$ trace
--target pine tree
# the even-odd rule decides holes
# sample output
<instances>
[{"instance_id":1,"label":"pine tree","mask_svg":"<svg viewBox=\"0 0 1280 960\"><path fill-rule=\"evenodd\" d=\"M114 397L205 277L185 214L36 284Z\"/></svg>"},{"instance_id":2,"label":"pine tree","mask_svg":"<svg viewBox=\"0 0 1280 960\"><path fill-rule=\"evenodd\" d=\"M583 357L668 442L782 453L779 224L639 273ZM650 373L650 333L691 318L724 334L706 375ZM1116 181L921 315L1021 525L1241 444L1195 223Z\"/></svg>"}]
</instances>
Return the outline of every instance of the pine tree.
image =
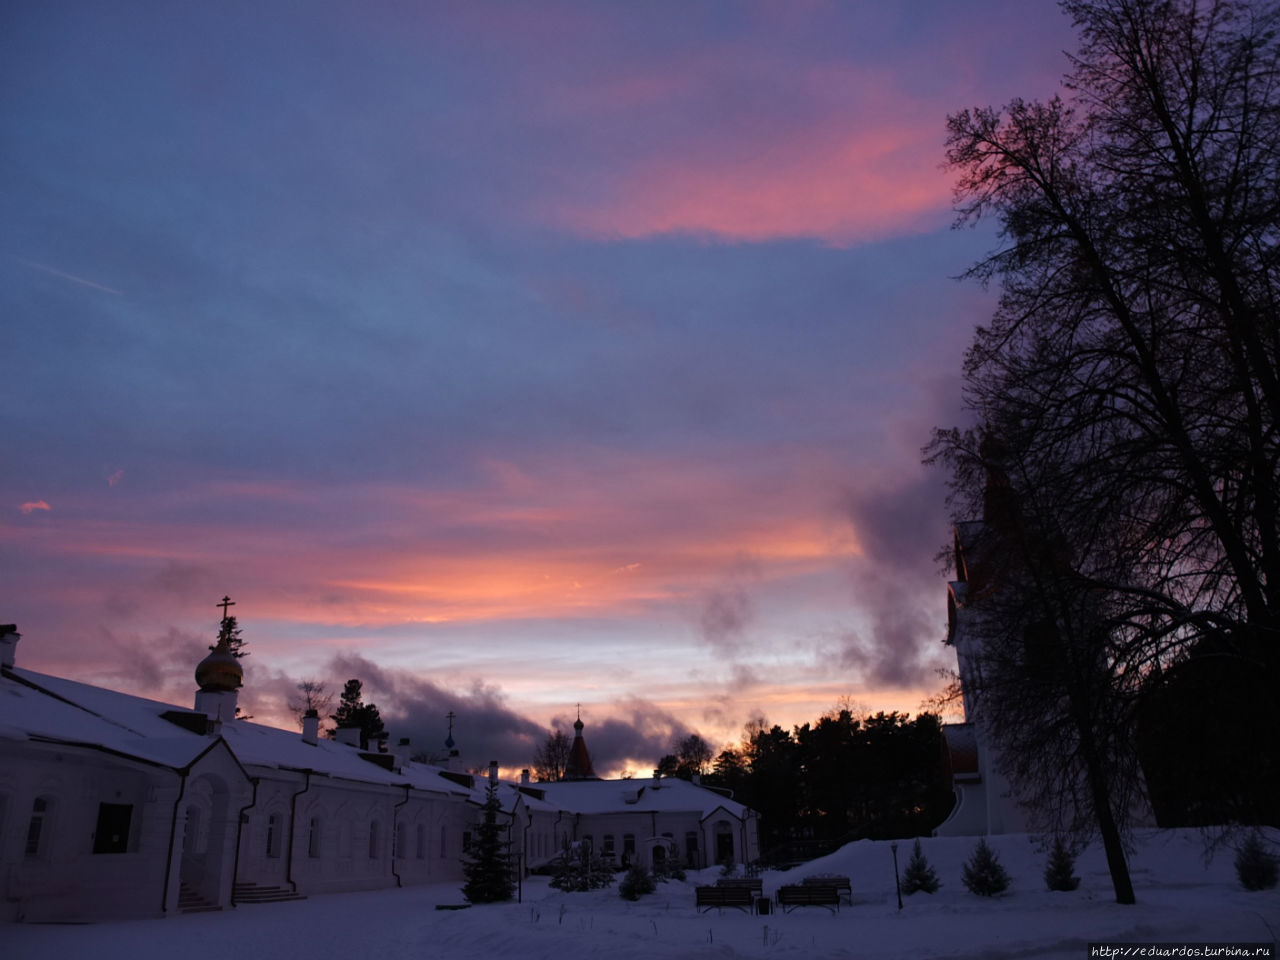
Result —
<instances>
[{"instance_id":1,"label":"pine tree","mask_svg":"<svg viewBox=\"0 0 1280 960\"><path fill-rule=\"evenodd\" d=\"M385 728L376 705L372 703L364 704L362 697L362 681L353 678L347 681L342 692L338 709L331 717L337 727L356 727L360 729L360 747L365 749L384 732Z\"/></svg>"},{"instance_id":2,"label":"pine tree","mask_svg":"<svg viewBox=\"0 0 1280 960\"><path fill-rule=\"evenodd\" d=\"M1276 886L1280 869L1275 855L1266 850L1262 843L1258 833L1254 831L1249 834L1237 852L1235 865L1238 877L1246 890L1255 891L1270 889Z\"/></svg>"},{"instance_id":3,"label":"pine tree","mask_svg":"<svg viewBox=\"0 0 1280 960\"><path fill-rule=\"evenodd\" d=\"M1046 886L1051 891L1071 891L1076 889L1080 881L1079 877L1073 876L1074 856L1061 835L1055 835L1054 842L1044 874Z\"/></svg>"},{"instance_id":4,"label":"pine tree","mask_svg":"<svg viewBox=\"0 0 1280 960\"><path fill-rule=\"evenodd\" d=\"M236 617L228 615L223 617L220 623L218 642L220 642L225 638L229 650L232 656L239 659L250 655L244 648L246 642L243 638ZM216 648L216 644L208 647L211 652Z\"/></svg>"},{"instance_id":5,"label":"pine tree","mask_svg":"<svg viewBox=\"0 0 1280 960\"><path fill-rule=\"evenodd\" d=\"M931 894L937 891L941 884L934 870L923 854L919 838L914 841L912 853L905 869L901 886L902 893L909 895L919 890Z\"/></svg>"},{"instance_id":6,"label":"pine tree","mask_svg":"<svg viewBox=\"0 0 1280 960\"><path fill-rule=\"evenodd\" d=\"M602 859L594 855L589 843L581 842L571 847L567 841L552 867L551 887L567 892L584 892L589 890L602 888L611 884L614 879L613 868Z\"/></svg>"},{"instance_id":7,"label":"pine tree","mask_svg":"<svg viewBox=\"0 0 1280 960\"><path fill-rule=\"evenodd\" d=\"M619 886L619 895L624 899L633 901L637 900L643 895L653 893L656 889L656 882L652 874L641 864L637 862L631 865Z\"/></svg>"},{"instance_id":8,"label":"pine tree","mask_svg":"<svg viewBox=\"0 0 1280 960\"><path fill-rule=\"evenodd\" d=\"M514 891L514 878L507 843L503 836L503 827L498 818L501 809L496 782L490 781L482 815L463 865L466 881L462 892L470 903L504 902L512 899Z\"/></svg>"},{"instance_id":9,"label":"pine tree","mask_svg":"<svg viewBox=\"0 0 1280 960\"><path fill-rule=\"evenodd\" d=\"M982 838L963 867L963 882L970 891L981 896L994 896L1006 890L1010 882L1008 874L1000 863L997 856Z\"/></svg>"}]
</instances>

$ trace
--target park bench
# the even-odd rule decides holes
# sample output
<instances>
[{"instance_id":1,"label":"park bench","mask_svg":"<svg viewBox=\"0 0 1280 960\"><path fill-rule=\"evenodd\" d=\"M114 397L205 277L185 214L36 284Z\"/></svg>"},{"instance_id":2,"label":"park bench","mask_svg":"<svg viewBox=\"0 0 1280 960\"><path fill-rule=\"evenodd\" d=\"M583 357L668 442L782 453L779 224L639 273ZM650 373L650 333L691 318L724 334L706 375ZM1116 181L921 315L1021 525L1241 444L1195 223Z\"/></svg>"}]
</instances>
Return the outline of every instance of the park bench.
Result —
<instances>
[{"instance_id":1,"label":"park bench","mask_svg":"<svg viewBox=\"0 0 1280 960\"><path fill-rule=\"evenodd\" d=\"M702 913L712 908L734 907L750 913L755 904L756 894L751 888L744 886L700 886L696 887L696 906Z\"/></svg>"},{"instance_id":2,"label":"park bench","mask_svg":"<svg viewBox=\"0 0 1280 960\"><path fill-rule=\"evenodd\" d=\"M780 887L777 893L777 902L787 913L799 906L822 906L830 908L833 913L838 911L841 897L839 889L835 886L816 883L803 883Z\"/></svg>"},{"instance_id":3,"label":"park bench","mask_svg":"<svg viewBox=\"0 0 1280 960\"><path fill-rule=\"evenodd\" d=\"M811 886L834 886L843 897L846 903L852 905L852 891L850 877L832 874L819 874L805 877L801 880L802 885Z\"/></svg>"},{"instance_id":4,"label":"park bench","mask_svg":"<svg viewBox=\"0 0 1280 960\"><path fill-rule=\"evenodd\" d=\"M758 896L762 894L763 890L763 882L762 878L756 877L721 877L716 880L716 886L720 888L743 888L751 890Z\"/></svg>"}]
</instances>

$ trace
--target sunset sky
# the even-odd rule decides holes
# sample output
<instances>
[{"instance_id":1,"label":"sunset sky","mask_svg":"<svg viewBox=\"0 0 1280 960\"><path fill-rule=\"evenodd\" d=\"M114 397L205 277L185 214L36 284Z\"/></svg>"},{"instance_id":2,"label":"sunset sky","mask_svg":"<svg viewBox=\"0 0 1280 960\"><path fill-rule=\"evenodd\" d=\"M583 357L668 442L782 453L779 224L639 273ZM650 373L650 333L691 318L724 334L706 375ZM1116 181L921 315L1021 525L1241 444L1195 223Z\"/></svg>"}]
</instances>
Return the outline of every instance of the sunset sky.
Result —
<instances>
[{"instance_id":1,"label":"sunset sky","mask_svg":"<svg viewBox=\"0 0 1280 960\"><path fill-rule=\"evenodd\" d=\"M519 769L553 724L567 728L579 703L598 770L647 772L676 736L695 730L719 748L756 716L787 726L815 719L844 697L867 709L916 709L954 659L944 646L945 578L934 557L949 535L942 479L919 464L931 427L959 422L961 354L994 295L954 278L996 242L991 228L952 230L951 175L941 167L946 113L1054 93L1075 43L1070 23L1050 2L284 2L208 3L12 0L0 6L0 353L4 360L0 493L0 621L19 625L18 665L189 704L194 666L217 634L217 599L230 593L250 652L241 704L258 719L285 725L295 682L360 677L394 735L437 747L451 709L465 760Z\"/></svg>"}]
</instances>

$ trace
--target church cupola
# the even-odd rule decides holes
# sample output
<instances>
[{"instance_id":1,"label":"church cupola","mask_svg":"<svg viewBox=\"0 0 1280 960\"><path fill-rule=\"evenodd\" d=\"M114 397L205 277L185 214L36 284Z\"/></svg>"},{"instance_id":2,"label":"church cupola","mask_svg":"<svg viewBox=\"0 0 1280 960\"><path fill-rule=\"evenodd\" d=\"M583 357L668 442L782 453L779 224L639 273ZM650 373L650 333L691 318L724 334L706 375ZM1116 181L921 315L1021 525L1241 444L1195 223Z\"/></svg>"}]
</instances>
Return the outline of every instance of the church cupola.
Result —
<instances>
[{"instance_id":1,"label":"church cupola","mask_svg":"<svg viewBox=\"0 0 1280 960\"><path fill-rule=\"evenodd\" d=\"M583 736L584 725L581 719L579 706L577 719L574 724L575 735L565 767L564 780L595 780L599 779L594 770Z\"/></svg>"},{"instance_id":2,"label":"church cupola","mask_svg":"<svg viewBox=\"0 0 1280 960\"><path fill-rule=\"evenodd\" d=\"M196 666L195 675L198 689L195 700L195 709L215 721L229 721L235 718L239 690L243 681L243 669L232 651L231 641L237 630L235 618L228 615L227 610L234 602L227 596L218 604L223 610L218 641L207 656Z\"/></svg>"}]
</instances>

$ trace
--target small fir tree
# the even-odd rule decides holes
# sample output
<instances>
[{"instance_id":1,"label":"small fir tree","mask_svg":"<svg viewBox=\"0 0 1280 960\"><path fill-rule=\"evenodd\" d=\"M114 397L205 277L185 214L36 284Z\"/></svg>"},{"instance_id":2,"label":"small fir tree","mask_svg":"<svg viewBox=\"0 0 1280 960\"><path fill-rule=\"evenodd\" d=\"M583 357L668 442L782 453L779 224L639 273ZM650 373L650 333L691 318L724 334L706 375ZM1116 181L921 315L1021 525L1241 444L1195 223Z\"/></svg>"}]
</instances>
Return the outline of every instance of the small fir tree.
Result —
<instances>
[{"instance_id":1,"label":"small fir tree","mask_svg":"<svg viewBox=\"0 0 1280 960\"><path fill-rule=\"evenodd\" d=\"M550 886L568 892L583 892L604 887L610 885L614 879L614 872L612 867L602 859L594 855L589 843L581 842L571 847L567 841L553 865Z\"/></svg>"},{"instance_id":2,"label":"small fir tree","mask_svg":"<svg viewBox=\"0 0 1280 960\"><path fill-rule=\"evenodd\" d=\"M463 868L466 882L462 889L465 898L472 903L501 902L511 900L514 892L514 878L506 841L503 836L503 824L499 822L500 806L496 782L490 781L480 823L476 827L470 848L464 859Z\"/></svg>"},{"instance_id":3,"label":"small fir tree","mask_svg":"<svg viewBox=\"0 0 1280 960\"><path fill-rule=\"evenodd\" d=\"M934 870L924 856L919 839L915 839L911 856L906 866L901 885L902 893L909 895L919 890L931 894L937 891L941 884Z\"/></svg>"},{"instance_id":4,"label":"small fir tree","mask_svg":"<svg viewBox=\"0 0 1280 960\"><path fill-rule=\"evenodd\" d=\"M656 890L656 882L652 874L641 863L633 863L628 869L623 879L619 885L619 893L622 898L633 901L638 900L642 895L651 894Z\"/></svg>"},{"instance_id":5,"label":"small fir tree","mask_svg":"<svg viewBox=\"0 0 1280 960\"><path fill-rule=\"evenodd\" d=\"M1049 860L1044 872L1044 878L1047 888L1051 891L1073 891L1079 886L1080 878L1073 875L1074 863L1074 854L1061 835L1055 835L1054 841Z\"/></svg>"},{"instance_id":6,"label":"small fir tree","mask_svg":"<svg viewBox=\"0 0 1280 960\"><path fill-rule=\"evenodd\" d=\"M1266 849L1258 833L1254 831L1249 834L1237 851L1235 866L1239 880L1246 890L1255 891L1271 889L1276 886L1280 872L1276 856Z\"/></svg>"},{"instance_id":7,"label":"small fir tree","mask_svg":"<svg viewBox=\"0 0 1280 960\"><path fill-rule=\"evenodd\" d=\"M1010 882L1008 874L1000 863L997 856L982 838L963 867L963 883L973 893L984 896L994 896L1006 890Z\"/></svg>"}]
</instances>

